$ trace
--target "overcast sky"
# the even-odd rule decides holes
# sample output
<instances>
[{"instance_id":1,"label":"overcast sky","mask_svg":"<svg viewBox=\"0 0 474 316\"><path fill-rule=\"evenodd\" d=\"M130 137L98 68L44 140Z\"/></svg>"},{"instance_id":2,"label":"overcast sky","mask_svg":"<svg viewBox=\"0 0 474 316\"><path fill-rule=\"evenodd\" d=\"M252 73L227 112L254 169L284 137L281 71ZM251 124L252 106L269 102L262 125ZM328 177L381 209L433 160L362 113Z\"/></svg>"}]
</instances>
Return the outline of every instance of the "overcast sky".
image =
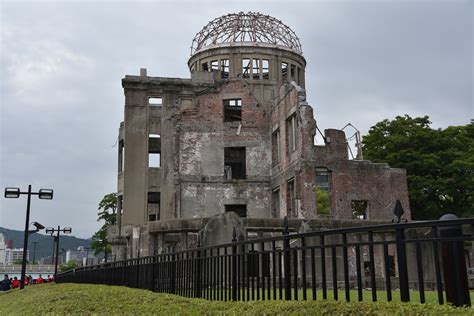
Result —
<instances>
[{"instance_id":1,"label":"overcast sky","mask_svg":"<svg viewBox=\"0 0 474 316\"><path fill-rule=\"evenodd\" d=\"M0 28L1 32L0 187L13 186L26 190L29 183L34 189L53 188L55 196L52 201L32 199L31 219L47 226L71 226L75 236L90 237L101 225L96 221L97 205L103 196L116 190L117 164L116 142L119 124L123 117L124 98L120 80L127 74L138 75L140 67L147 68L150 76L189 78L187 62L193 37L209 21L224 14L242 11L256 11L276 17L292 28L300 38L307 63L306 74L307 94L320 128L341 128L349 121L364 133L379 120L405 114L413 116L429 115L435 128L467 124L473 116L473 1L250 1L164 2L98 1L26 2L1 0ZM0 226L12 229L24 229L26 198L0 200Z\"/></svg>"}]
</instances>

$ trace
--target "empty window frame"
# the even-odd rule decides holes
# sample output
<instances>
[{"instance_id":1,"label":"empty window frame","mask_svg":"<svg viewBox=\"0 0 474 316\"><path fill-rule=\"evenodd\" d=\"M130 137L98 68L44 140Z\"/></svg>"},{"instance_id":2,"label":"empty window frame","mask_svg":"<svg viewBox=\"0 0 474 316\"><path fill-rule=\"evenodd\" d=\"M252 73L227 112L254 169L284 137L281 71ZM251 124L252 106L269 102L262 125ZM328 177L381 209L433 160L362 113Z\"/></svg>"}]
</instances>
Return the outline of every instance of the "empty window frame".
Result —
<instances>
[{"instance_id":1,"label":"empty window frame","mask_svg":"<svg viewBox=\"0 0 474 316\"><path fill-rule=\"evenodd\" d=\"M219 69L219 62L218 60L214 60L210 62L211 67L211 71L215 71L214 70L218 71Z\"/></svg>"},{"instance_id":2,"label":"empty window frame","mask_svg":"<svg viewBox=\"0 0 474 316\"><path fill-rule=\"evenodd\" d=\"M329 190L329 172L326 170L316 170L316 174L315 178L316 186L317 186L321 189L327 191Z\"/></svg>"},{"instance_id":3,"label":"empty window frame","mask_svg":"<svg viewBox=\"0 0 474 316\"><path fill-rule=\"evenodd\" d=\"M290 217L296 217L296 203L295 186L295 182L293 178L292 180L288 181L287 184L287 216Z\"/></svg>"},{"instance_id":4,"label":"empty window frame","mask_svg":"<svg viewBox=\"0 0 474 316\"><path fill-rule=\"evenodd\" d=\"M279 188L275 189L274 189L272 193L272 206L271 217L274 218L279 218L280 216L280 192Z\"/></svg>"},{"instance_id":5,"label":"empty window frame","mask_svg":"<svg viewBox=\"0 0 474 316\"><path fill-rule=\"evenodd\" d=\"M220 59L221 74L221 78L225 79L229 77L229 60L227 59L222 59L221 61Z\"/></svg>"},{"instance_id":6,"label":"empty window frame","mask_svg":"<svg viewBox=\"0 0 474 316\"><path fill-rule=\"evenodd\" d=\"M351 202L352 216L353 219L368 219L367 209L368 207L368 201L366 200L352 200Z\"/></svg>"},{"instance_id":7,"label":"empty window frame","mask_svg":"<svg viewBox=\"0 0 474 316\"><path fill-rule=\"evenodd\" d=\"M246 179L246 147L225 147L224 150L224 171L225 179L229 180L234 179Z\"/></svg>"},{"instance_id":8,"label":"empty window frame","mask_svg":"<svg viewBox=\"0 0 474 316\"><path fill-rule=\"evenodd\" d=\"M149 100L149 106L158 106L158 107L162 106L162 98L160 97L150 97Z\"/></svg>"},{"instance_id":9,"label":"empty window frame","mask_svg":"<svg viewBox=\"0 0 474 316\"><path fill-rule=\"evenodd\" d=\"M286 134L287 142L286 140L287 148L287 152L290 153L296 150L297 146L297 124L296 115L294 114L288 118L286 122Z\"/></svg>"},{"instance_id":10,"label":"empty window frame","mask_svg":"<svg viewBox=\"0 0 474 316\"><path fill-rule=\"evenodd\" d=\"M242 78L248 79L249 77L250 79L251 61L252 60L245 58L243 59L242 60Z\"/></svg>"},{"instance_id":11,"label":"empty window frame","mask_svg":"<svg viewBox=\"0 0 474 316\"><path fill-rule=\"evenodd\" d=\"M290 76L291 80L294 80L295 78L295 72L296 66L293 64L291 64L290 69Z\"/></svg>"},{"instance_id":12,"label":"empty window frame","mask_svg":"<svg viewBox=\"0 0 474 316\"><path fill-rule=\"evenodd\" d=\"M122 172L124 169L124 140L120 140L119 142L118 151L118 172Z\"/></svg>"},{"instance_id":13,"label":"empty window frame","mask_svg":"<svg viewBox=\"0 0 474 316\"><path fill-rule=\"evenodd\" d=\"M224 122L241 121L242 113L242 100L240 99L225 99L224 101L223 99L224 113Z\"/></svg>"},{"instance_id":14,"label":"empty window frame","mask_svg":"<svg viewBox=\"0 0 474 316\"><path fill-rule=\"evenodd\" d=\"M232 212L236 213L239 217L243 217L241 218L247 217L247 205L243 204L227 204L229 205L225 205L225 212Z\"/></svg>"},{"instance_id":15,"label":"empty window frame","mask_svg":"<svg viewBox=\"0 0 474 316\"><path fill-rule=\"evenodd\" d=\"M159 134L149 134L149 144L148 142L149 147L148 151L149 155L148 167L153 168L160 168L161 164L161 139Z\"/></svg>"},{"instance_id":16,"label":"empty window frame","mask_svg":"<svg viewBox=\"0 0 474 316\"><path fill-rule=\"evenodd\" d=\"M260 60L258 59L252 59L252 77L255 81L256 80L260 79Z\"/></svg>"},{"instance_id":17,"label":"empty window frame","mask_svg":"<svg viewBox=\"0 0 474 316\"><path fill-rule=\"evenodd\" d=\"M280 162L280 130L278 129L272 133L272 165L275 166Z\"/></svg>"},{"instance_id":18,"label":"empty window frame","mask_svg":"<svg viewBox=\"0 0 474 316\"><path fill-rule=\"evenodd\" d=\"M288 81L288 63L284 62L282 62L281 65L281 70L282 82L284 82Z\"/></svg>"},{"instance_id":19,"label":"empty window frame","mask_svg":"<svg viewBox=\"0 0 474 316\"><path fill-rule=\"evenodd\" d=\"M209 66L207 62L203 62L205 63L202 63L202 71L209 71Z\"/></svg>"},{"instance_id":20,"label":"empty window frame","mask_svg":"<svg viewBox=\"0 0 474 316\"><path fill-rule=\"evenodd\" d=\"M263 59L262 62L262 79L267 80L269 80L269 60L265 59Z\"/></svg>"},{"instance_id":21,"label":"empty window frame","mask_svg":"<svg viewBox=\"0 0 474 316\"><path fill-rule=\"evenodd\" d=\"M161 196L160 192L148 192L147 199L148 220L151 221L159 220L160 218L160 202Z\"/></svg>"},{"instance_id":22,"label":"empty window frame","mask_svg":"<svg viewBox=\"0 0 474 316\"><path fill-rule=\"evenodd\" d=\"M302 81L301 78L301 68L299 67L297 67L297 82L299 85Z\"/></svg>"}]
</instances>

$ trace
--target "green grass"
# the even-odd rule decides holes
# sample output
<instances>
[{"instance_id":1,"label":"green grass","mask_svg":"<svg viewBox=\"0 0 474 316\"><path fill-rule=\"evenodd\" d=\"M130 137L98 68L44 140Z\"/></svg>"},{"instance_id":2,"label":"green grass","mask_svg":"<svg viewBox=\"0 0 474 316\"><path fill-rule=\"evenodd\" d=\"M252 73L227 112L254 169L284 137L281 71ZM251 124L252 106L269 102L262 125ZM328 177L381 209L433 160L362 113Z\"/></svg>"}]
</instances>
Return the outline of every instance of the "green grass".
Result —
<instances>
[{"instance_id":1,"label":"green grass","mask_svg":"<svg viewBox=\"0 0 474 316\"><path fill-rule=\"evenodd\" d=\"M52 283L26 287L24 291L14 290L7 292L0 292L0 315L36 315L40 314L53 315L121 315L163 314L170 315L192 314L260 315L292 314L297 315L444 315L448 314L463 315L473 315L472 309L466 308L455 308L447 305L391 302L349 302L329 300L307 301L280 301L230 302L209 301L202 299L189 299L174 295L155 293L149 291L116 286L73 284L56 284Z\"/></svg>"}]
</instances>

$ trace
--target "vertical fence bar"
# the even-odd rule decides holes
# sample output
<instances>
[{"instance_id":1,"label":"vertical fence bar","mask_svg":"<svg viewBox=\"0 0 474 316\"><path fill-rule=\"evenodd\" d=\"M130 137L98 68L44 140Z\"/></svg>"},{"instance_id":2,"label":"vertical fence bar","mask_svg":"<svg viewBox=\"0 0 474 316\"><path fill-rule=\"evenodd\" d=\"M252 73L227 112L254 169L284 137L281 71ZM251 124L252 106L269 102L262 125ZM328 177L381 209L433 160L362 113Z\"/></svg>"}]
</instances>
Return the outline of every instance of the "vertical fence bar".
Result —
<instances>
[{"instance_id":1,"label":"vertical fence bar","mask_svg":"<svg viewBox=\"0 0 474 316\"><path fill-rule=\"evenodd\" d=\"M432 233L434 240L432 244L433 245L434 259L435 267L435 271L437 287L438 301L440 305L444 304L443 288L441 272L440 261L439 248L439 244L437 240L438 238L438 229L435 225L430 228L432 229Z\"/></svg>"},{"instance_id":2,"label":"vertical fence bar","mask_svg":"<svg viewBox=\"0 0 474 316\"><path fill-rule=\"evenodd\" d=\"M297 300L298 300L298 255L296 247L294 250L293 248L293 262L294 286L294 299Z\"/></svg>"},{"instance_id":3,"label":"vertical fence bar","mask_svg":"<svg viewBox=\"0 0 474 316\"><path fill-rule=\"evenodd\" d=\"M234 244L232 246L232 264L231 268L232 280L232 299L233 301L237 301L237 268L237 246ZM233 238L232 241L234 243L236 242L236 231L234 226Z\"/></svg>"},{"instance_id":4,"label":"vertical fence bar","mask_svg":"<svg viewBox=\"0 0 474 316\"><path fill-rule=\"evenodd\" d=\"M356 255L356 269L357 279L358 297L358 301L363 301L362 282L361 260L360 247L359 243L358 242L355 247Z\"/></svg>"},{"instance_id":5,"label":"vertical fence bar","mask_svg":"<svg viewBox=\"0 0 474 316\"><path fill-rule=\"evenodd\" d=\"M325 236L321 234L320 238L321 254L321 275L322 289L323 299L326 300L327 298L327 293L326 274L326 268L325 249L326 251L325 244Z\"/></svg>"},{"instance_id":6,"label":"vertical fence bar","mask_svg":"<svg viewBox=\"0 0 474 316\"><path fill-rule=\"evenodd\" d=\"M405 233L404 228L396 228L396 241L397 259L399 275L399 279L400 297L402 302L410 302L409 283L408 278L407 259L406 254Z\"/></svg>"},{"instance_id":7,"label":"vertical fence bar","mask_svg":"<svg viewBox=\"0 0 474 316\"><path fill-rule=\"evenodd\" d=\"M351 301L350 300L350 293L349 274L348 261L348 257L347 250L348 252L347 243L347 237L346 233L342 233L343 246L343 262L345 291L345 297L347 302Z\"/></svg>"},{"instance_id":8,"label":"vertical fence bar","mask_svg":"<svg viewBox=\"0 0 474 316\"><path fill-rule=\"evenodd\" d=\"M333 246L331 248L331 252L332 272L333 290L333 294L334 300L338 300L338 286L337 281L338 283L337 276L337 265L336 248L337 247Z\"/></svg>"},{"instance_id":9,"label":"vertical fence bar","mask_svg":"<svg viewBox=\"0 0 474 316\"><path fill-rule=\"evenodd\" d=\"M288 221L286 217L285 217L284 221L283 242L284 271L285 289L285 300L291 300L291 281L290 258L290 244L288 226Z\"/></svg>"},{"instance_id":10,"label":"vertical fence bar","mask_svg":"<svg viewBox=\"0 0 474 316\"><path fill-rule=\"evenodd\" d=\"M277 288L276 283L276 245L276 241L273 240L272 243L272 264L273 288L273 299L275 300L277 299L277 295L276 288Z\"/></svg>"},{"instance_id":11,"label":"vertical fence bar","mask_svg":"<svg viewBox=\"0 0 474 316\"><path fill-rule=\"evenodd\" d=\"M391 281L391 273L389 263L388 247L387 243L383 243L383 248L385 275L386 286L387 300L388 302L392 301Z\"/></svg>"},{"instance_id":12,"label":"vertical fence bar","mask_svg":"<svg viewBox=\"0 0 474 316\"><path fill-rule=\"evenodd\" d=\"M419 241L415 242L416 257L417 265L418 285L419 292L420 298L420 303L425 303L424 282L423 273L422 269L423 269L422 263L422 259L421 246Z\"/></svg>"},{"instance_id":13,"label":"vertical fence bar","mask_svg":"<svg viewBox=\"0 0 474 316\"><path fill-rule=\"evenodd\" d=\"M311 248L311 269L312 287L312 299L315 300L317 299L317 288L316 271L315 256L315 252L314 248Z\"/></svg>"},{"instance_id":14,"label":"vertical fence bar","mask_svg":"<svg viewBox=\"0 0 474 316\"><path fill-rule=\"evenodd\" d=\"M374 246L373 231L369 231L368 234L369 247L370 267L371 290L372 292L372 301L377 301L376 279L375 274L375 265Z\"/></svg>"},{"instance_id":15,"label":"vertical fence bar","mask_svg":"<svg viewBox=\"0 0 474 316\"><path fill-rule=\"evenodd\" d=\"M301 276L302 274L302 280L303 296L303 300L307 300L307 293L306 274L306 248L305 237L301 238L301 249L302 247L301 254L302 259L301 262L301 267L302 271Z\"/></svg>"}]
</instances>

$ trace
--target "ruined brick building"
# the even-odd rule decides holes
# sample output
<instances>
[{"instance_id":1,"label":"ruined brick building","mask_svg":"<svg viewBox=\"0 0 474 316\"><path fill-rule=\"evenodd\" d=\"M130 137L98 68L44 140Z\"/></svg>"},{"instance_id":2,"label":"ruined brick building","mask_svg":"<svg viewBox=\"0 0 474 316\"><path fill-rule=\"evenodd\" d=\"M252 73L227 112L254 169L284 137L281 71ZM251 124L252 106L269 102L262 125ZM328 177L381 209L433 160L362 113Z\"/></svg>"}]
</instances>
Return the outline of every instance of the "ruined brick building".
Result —
<instances>
[{"instance_id":1,"label":"ruined brick building","mask_svg":"<svg viewBox=\"0 0 474 316\"><path fill-rule=\"evenodd\" d=\"M120 123L118 159L118 187L119 205L117 225L109 229L108 241L113 245L115 259L135 257L177 249L195 247L200 233L204 244L230 242L229 228L236 227L240 238L251 238L281 232L283 219L286 215L293 231L391 220L395 202L400 199L406 218L410 217L405 170L361 160L349 160L345 132L333 129L324 130L324 145L315 145L316 121L305 94L305 61L299 39L291 29L275 18L251 12L222 16L210 22L194 38L188 63L191 78L151 77L144 68L138 76L127 75L122 81L125 97L124 122Z\"/></svg>"}]
</instances>

